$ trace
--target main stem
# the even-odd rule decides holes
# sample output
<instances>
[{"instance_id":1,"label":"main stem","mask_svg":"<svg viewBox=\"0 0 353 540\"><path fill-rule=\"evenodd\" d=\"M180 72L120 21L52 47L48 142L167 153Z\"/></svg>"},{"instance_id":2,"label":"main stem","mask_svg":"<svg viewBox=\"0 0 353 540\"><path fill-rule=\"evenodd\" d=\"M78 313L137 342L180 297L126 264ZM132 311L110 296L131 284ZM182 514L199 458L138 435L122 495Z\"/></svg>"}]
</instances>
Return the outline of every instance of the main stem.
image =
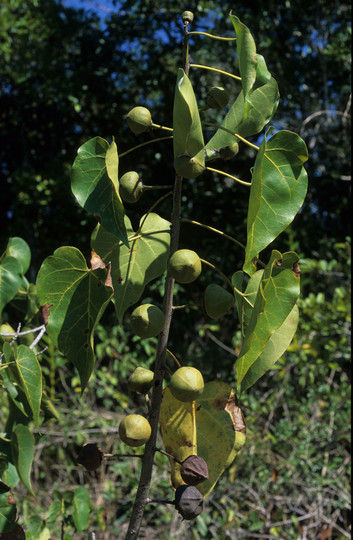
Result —
<instances>
[{"instance_id":1,"label":"main stem","mask_svg":"<svg viewBox=\"0 0 353 540\"><path fill-rule=\"evenodd\" d=\"M165 318L165 325L159 337L154 370L154 382L151 400L151 404L149 420L151 427L151 434L150 438L146 444L144 454L142 460L142 465L139 483L130 519L129 527L126 536L126 540L133 540L138 538L140 528L147 499L152 476L152 471L159 424L159 416L162 399L163 382L165 370L166 354L173 308L174 279L167 273L165 284L165 290L163 306L163 310ZM173 199L173 208L171 222L170 255L178 249L181 215L181 192L182 178L176 175Z\"/></svg>"},{"instance_id":2,"label":"main stem","mask_svg":"<svg viewBox=\"0 0 353 540\"><path fill-rule=\"evenodd\" d=\"M164 327L159 337L157 348L154 370L154 381L152 393L149 420L151 427L151 435L145 446L139 482L135 499L130 518L129 525L125 540L134 540L138 539L145 507L148 501L148 494L151 482L155 451L159 425L159 418L163 389L163 382L165 370L167 347L173 310L174 279L167 273L165 284L163 307L163 311L165 319ZM173 205L171 217L170 256L178 249L179 241L181 218L181 200L182 178L176 174L173 195ZM187 24L184 24L184 47L185 71L188 75L189 67L188 40L188 31Z\"/></svg>"}]
</instances>

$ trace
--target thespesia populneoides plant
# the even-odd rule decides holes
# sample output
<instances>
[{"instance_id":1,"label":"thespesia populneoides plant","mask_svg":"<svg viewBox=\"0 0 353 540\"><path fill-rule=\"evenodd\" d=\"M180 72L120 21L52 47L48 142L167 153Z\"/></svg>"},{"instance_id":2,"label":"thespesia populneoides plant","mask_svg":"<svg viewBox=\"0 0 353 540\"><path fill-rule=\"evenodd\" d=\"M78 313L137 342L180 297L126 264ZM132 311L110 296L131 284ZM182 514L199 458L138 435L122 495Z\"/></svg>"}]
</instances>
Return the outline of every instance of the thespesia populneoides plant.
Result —
<instances>
[{"instance_id":1,"label":"thespesia populneoides plant","mask_svg":"<svg viewBox=\"0 0 353 540\"><path fill-rule=\"evenodd\" d=\"M89 266L79 249L69 246L60 247L41 264L36 284L43 320L38 339L46 332L54 344L78 370L83 393L94 368L94 330L107 305L113 300L118 324L129 320L133 332L143 340L158 336L157 351L152 371L141 366L131 372L128 384L129 391L146 395L147 410L127 415L119 424L119 440L133 448L144 445L140 477L126 538L138 538L145 506L154 502L149 498L153 461L160 432L170 463L171 489L170 502L186 521L194 519L202 512L208 496L225 470L245 443L245 421L234 389L226 382L205 380L200 370L193 368L191 358L177 359L168 346L175 308L175 280L182 284L181 295L206 267L214 275L204 293L200 290L200 309L213 319L225 317L235 308L237 316L234 328L241 327L242 346L235 364L238 395L246 391L282 356L293 338L298 321L297 301L300 290L300 271L297 253L281 253L274 248L265 261L260 254L290 225L303 203L307 188L307 175L303 165L308 157L306 145L297 134L268 126L279 105L278 87L246 26L232 12L229 17L236 36L226 38L188 29L195 16L186 10L181 17L183 25L184 65L177 70L174 96L172 128L153 122L151 111L142 104L134 104L125 119L136 137L146 137L135 147L121 153L118 140L109 142L98 136L85 142L78 150L72 169L71 187L78 204L98 220L91 239L92 255ZM182 195L189 196L188 183L206 174L223 176L249 193L245 245L229 235L204 223L186 221L244 249L244 259L230 276L187 246L179 246L180 228L184 225ZM41 367L31 347L14 343L21 332L16 330L3 345L2 359L5 367L1 372L21 386L33 423L39 428L39 416L44 400L41 382ZM157 141L173 146L174 172L167 186L144 186L138 171L119 172L120 161L131 152L143 152L143 146ZM233 42L237 50L239 74L229 73L190 61L190 36L196 43L199 36ZM11 239L0 266L13 276L6 286L3 305L11 300L21 284L28 260L28 246L20 239ZM26 424L17 424L10 435L18 475L31 492L30 473L34 445L32 435ZM157 200L141 217L136 231L129 220L129 204L142 203L145 189L162 189L172 190L171 216L163 217L156 212L158 205L169 193ZM257 152L251 166L251 183L209 165L215 160L226 160L237 169L237 156L247 145ZM223 77L228 88L215 84L207 93L207 104L199 107L196 71L204 69ZM97 469L106 456L93 442L82 447L78 460L89 472ZM164 305L144 303L142 297L150 282L165 275ZM3 528L4 532L15 529L16 513L12 508ZM224 115L222 120L212 124L212 107ZM172 358L175 363L174 374L166 370L166 358ZM165 137L150 137L150 132L167 132ZM238 97L230 100L229 83ZM259 146L253 142L260 133L264 135ZM205 141L205 127L214 134ZM17 375L9 366L16 362Z\"/></svg>"}]
</instances>

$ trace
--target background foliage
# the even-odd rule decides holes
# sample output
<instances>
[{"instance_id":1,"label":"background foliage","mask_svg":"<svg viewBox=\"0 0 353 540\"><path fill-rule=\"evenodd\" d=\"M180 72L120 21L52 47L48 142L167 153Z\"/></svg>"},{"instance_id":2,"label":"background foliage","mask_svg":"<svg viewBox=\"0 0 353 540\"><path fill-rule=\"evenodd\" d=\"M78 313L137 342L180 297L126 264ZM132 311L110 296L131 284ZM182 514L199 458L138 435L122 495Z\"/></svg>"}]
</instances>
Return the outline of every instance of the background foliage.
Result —
<instances>
[{"instance_id":1,"label":"background foliage","mask_svg":"<svg viewBox=\"0 0 353 540\"><path fill-rule=\"evenodd\" d=\"M351 7L349 2L270 2L265 7L254 0L235 7L236 13L250 29L278 84L281 96L278 127L296 131L307 141L310 157L308 164L309 190L303 209L275 248L295 250L300 254L302 274L301 319L294 342L278 366L256 384L242 402L248 425L248 443L209 500L208 509L192 526L170 518L168 507L150 505L146 520L157 538L218 538L349 538L349 420L350 252L349 231L350 117L350 75ZM129 1L116 3L115 11L102 18L102 11L73 9L52 0L5 0L0 12L0 82L0 129L5 135L0 149L2 226L0 238L1 252L6 248L8 236L21 236L30 246L33 260L27 276L33 283L42 260L61 245L76 245L89 256L89 237L95 223L76 204L70 190L69 172L78 147L97 134L109 140L114 136L126 149L137 143L122 118L134 105L150 105L154 121L171 126L173 88L181 54L181 13L186 7L182 2ZM54 525L52 502L66 500L65 529L73 534L75 523L69 517L73 494L78 486L88 487L92 506L88 530L100 531L99 538L118 538L129 513L138 472L137 460L111 461L91 475L75 464L78 446L91 438L106 452L122 451L115 437L120 417L134 408L140 398L127 392L127 378L136 365L152 365L155 340L143 343L115 322L112 312L106 312L97 332L97 368L82 401L79 397L79 380L50 344L41 361L48 395L53 398L60 416L41 429L42 436L36 446L32 483L37 499L19 491L17 497L22 503L20 522L38 538L37 530ZM229 346L232 316L210 323L200 311L190 308L175 318L171 347L177 356L188 359L206 375L217 369L217 379L233 382L234 351L239 352L240 336ZM188 217L216 226L226 214L228 233L244 242L245 193L220 178L204 175L189 185L193 191ZM159 144L121 160L121 174L137 166L146 184L165 184L172 175L173 148ZM240 269L241 255L201 229L196 232L186 224L182 228L181 247L199 248L215 265L221 261L227 273ZM228 12L235 8L230 2L202 0L186 8L196 12L194 29L232 35ZM231 71L234 59L231 46L194 38L191 48L194 61ZM166 457L158 456L156 470L159 480L152 495L163 499L169 487ZM234 92L231 83L202 72L199 76L199 99L202 104L209 86L219 84ZM4 315L13 327L24 320L22 304L16 300ZM250 149L239 154L237 176L248 180ZM178 288L178 299L199 302L198 286ZM133 225L138 222L142 206L130 208ZM154 282L150 293L162 295L162 281ZM144 196L143 208L148 207L148 191ZM55 538L60 536L61 523L59 519Z\"/></svg>"}]
</instances>

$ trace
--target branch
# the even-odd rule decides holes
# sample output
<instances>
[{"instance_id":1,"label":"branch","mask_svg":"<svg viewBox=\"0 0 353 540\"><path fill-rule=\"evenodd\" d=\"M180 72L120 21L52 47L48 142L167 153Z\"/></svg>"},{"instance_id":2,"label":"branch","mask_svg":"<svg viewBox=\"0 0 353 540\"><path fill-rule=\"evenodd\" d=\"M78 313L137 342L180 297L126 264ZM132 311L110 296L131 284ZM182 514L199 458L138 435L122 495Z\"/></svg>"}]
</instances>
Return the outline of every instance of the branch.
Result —
<instances>
[{"instance_id":1,"label":"branch","mask_svg":"<svg viewBox=\"0 0 353 540\"><path fill-rule=\"evenodd\" d=\"M139 483L130 519L129 526L125 539L128 540L136 540L139 534L145 506L148 501L148 494L151 481L155 450L159 424L159 416L162 399L163 383L165 369L167 346L172 315L173 313L173 302L174 280L169 274L166 276L163 309L165 319L165 325L159 337L156 356L154 372L154 381L151 400L151 408L149 417L149 421L151 426L151 434L150 438L146 444L144 454L142 460L142 465ZM171 219L171 228L170 255L174 253L178 248L180 228L181 200L181 193L182 177L176 176L173 198L173 209Z\"/></svg>"}]
</instances>

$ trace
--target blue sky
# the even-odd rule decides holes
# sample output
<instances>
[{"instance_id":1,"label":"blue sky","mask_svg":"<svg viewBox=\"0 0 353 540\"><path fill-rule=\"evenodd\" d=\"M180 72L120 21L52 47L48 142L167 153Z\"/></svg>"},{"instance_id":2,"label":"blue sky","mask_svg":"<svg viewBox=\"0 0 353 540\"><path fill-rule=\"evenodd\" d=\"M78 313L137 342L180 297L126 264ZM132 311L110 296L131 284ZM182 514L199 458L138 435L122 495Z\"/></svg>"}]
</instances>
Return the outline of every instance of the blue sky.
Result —
<instances>
[{"instance_id":1,"label":"blue sky","mask_svg":"<svg viewBox=\"0 0 353 540\"><path fill-rule=\"evenodd\" d=\"M61 0L62 5L66 7L70 7L83 9L89 11L94 11L103 18L111 13L117 9L116 4L117 6L118 2L114 2L114 0Z\"/></svg>"}]
</instances>

